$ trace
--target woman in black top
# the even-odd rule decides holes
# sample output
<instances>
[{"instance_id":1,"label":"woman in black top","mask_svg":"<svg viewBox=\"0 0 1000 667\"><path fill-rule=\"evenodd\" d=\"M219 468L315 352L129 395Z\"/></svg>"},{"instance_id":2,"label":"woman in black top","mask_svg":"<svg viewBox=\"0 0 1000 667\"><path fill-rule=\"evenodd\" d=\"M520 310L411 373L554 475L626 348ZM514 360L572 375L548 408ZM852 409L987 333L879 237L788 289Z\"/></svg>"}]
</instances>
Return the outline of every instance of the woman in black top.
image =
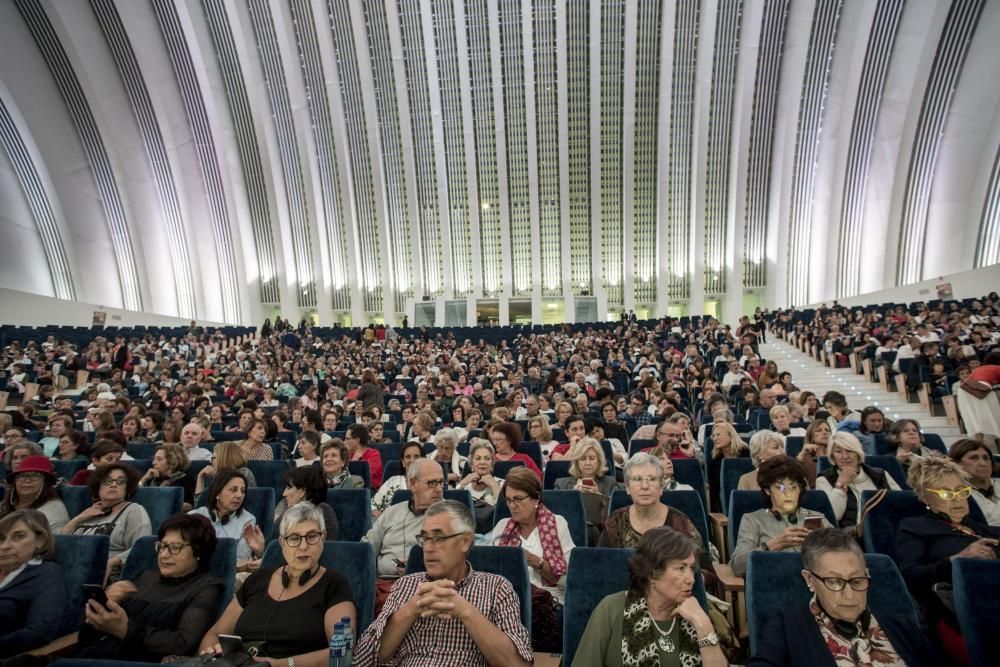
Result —
<instances>
[{"instance_id":1,"label":"woman in black top","mask_svg":"<svg viewBox=\"0 0 1000 667\"><path fill-rule=\"evenodd\" d=\"M997 558L999 531L969 517L969 500L971 489L964 472L957 464L943 457L917 458L910 466L908 480L921 502L926 504L928 511L922 516L903 519L900 523L895 542L896 559L905 581L916 600L923 606L931 624L944 620L957 630L956 621L932 589L936 583L952 583L952 559L957 557L993 560Z\"/></svg>"},{"instance_id":2,"label":"woman in black top","mask_svg":"<svg viewBox=\"0 0 1000 667\"><path fill-rule=\"evenodd\" d=\"M347 615L355 629L355 606L349 582L343 575L320 565L325 535L323 513L311 503L303 501L288 509L282 517L279 541L286 566L258 570L249 577L219 620L202 639L200 653L205 654L223 654L218 637L222 634L234 634L242 637L245 646L257 648L259 656L284 661L293 657L296 667L325 667L329 658L328 644L335 623Z\"/></svg>"},{"instance_id":3,"label":"woman in black top","mask_svg":"<svg viewBox=\"0 0 1000 667\"><path fill-rule=\"evenodd\" d=\"M217 545L215 530L210 521L202 515L177 514L163 522L158 532L157 553L157 569L146 570L134 581L119 581L106 588L108 603L106 607L94 600L87 601L84 625L80 629L78 657L157 662L170 655L192 655L197 648L199 641L215 619L224 587L221 581L207 572Z\"/></svg>"}]
</instances>

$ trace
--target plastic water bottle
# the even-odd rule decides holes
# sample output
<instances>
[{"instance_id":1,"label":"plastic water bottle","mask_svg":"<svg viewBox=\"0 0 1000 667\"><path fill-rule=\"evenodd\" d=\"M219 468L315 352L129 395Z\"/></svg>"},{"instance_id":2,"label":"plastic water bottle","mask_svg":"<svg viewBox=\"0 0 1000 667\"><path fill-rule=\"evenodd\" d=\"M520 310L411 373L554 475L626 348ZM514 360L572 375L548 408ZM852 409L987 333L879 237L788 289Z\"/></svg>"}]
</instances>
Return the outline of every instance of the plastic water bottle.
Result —
<instances>
[{"instance_id":1,"label":"plastic water bottle","mask_svg":"<svg viewBox=\"0 0 1000 667\"><path fill-rule=\"evenodd\" d=\"M353 648L354 640L350 616L346 616L341 619L341 623L343 626L343 635L345 639L346 649L346 660L343 664L347 667L352 667L353 663Z\"/></svg>"},{"instance_id":2,"label":"plastic water bottle","mask_svg":"<svg viewBox=\"0 0 1000 667\"><path fill-rule=\"evenodd\" d=\"M335 624L333 635L331 636L329 650L330 650L329 667L345 667L350 664L346 662L347 647L343 624L339 622Z\"/></svg>"}]
</instances>

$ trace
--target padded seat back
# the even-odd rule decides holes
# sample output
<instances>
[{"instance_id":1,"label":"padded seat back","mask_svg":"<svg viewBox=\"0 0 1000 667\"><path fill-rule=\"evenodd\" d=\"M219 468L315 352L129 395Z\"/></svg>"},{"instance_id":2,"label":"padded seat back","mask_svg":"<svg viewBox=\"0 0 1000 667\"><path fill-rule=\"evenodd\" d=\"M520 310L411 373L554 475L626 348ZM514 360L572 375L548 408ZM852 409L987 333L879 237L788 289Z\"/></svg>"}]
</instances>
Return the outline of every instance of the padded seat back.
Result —
<instances>
[{"instance_id":1,"label":"padded seat back","mask_svg":"<svg viewBox=\"0 0 1000 667\"><path fill-rule=\"evenodd\" d=\"M785 439L785 452L787 456L794 458L801 452L804 446L804 436L787 436Z\"/></svg>"},{"instance_id":2,"label":"padded seat back","mask_svg":"<svg viewBox=\"0 0 1000 667\"><path fill-rule=\"evenodd\" d=\"M342 541L359 542L372 526L371 504L371 491L365 487L360 489L327 489L327 502L337 515L339 531Z\"/></svg>"},{"instance_id":3,"label":"padded seat back","mask_svg":"<svg viewBox=\"0 0 1000 667\"><path fill-rule=\"evenodd\" d=\"M724 512L728 513L731 492L737 490L740 478L747 473L754 470L752 459L745 457L735 457L733 458L724 458L721 463L720 483L721 503Z\"/></svg>"},{"instance_id":4,"label":"padded seat back","mask_svg":"<svg viewBox=\"0 0 1000 667\"><path fill-rule=\"evenodd\" d=\"M320 561L321 566L337 571L348 579L356 606L357 628L352 628L355 637L359 637L374 620L376 568L375 554L371 544L357 542L325 541ZM262 560L262 567L280 567L286 564L279 542L275 540L268 544Z\"/></svg>"},{"instance_id":5,"label":"padded seat back","mask_svg":"<svg viewBox=\"0 0 1000 667\"><path fill-rule=\"evenodd\" d=\"M110 538L106 536L84 535L55 535L55 554L54 561L62 567L65 590L65 606L56 637L61 637L79 630L84 616L84 600L82 588L83 584L103 585L108 559Z\"/></svg>"},{"instance_id":6,"label":"padded seat back","mask_svg":"<svg viewBox=\"0 0 1000 667\"><path fill-rule=\"evenodd\" d=\"M156 535L161 524L170 517L183 511L184 496L182 487L176 486L164 486L162 487L138 487L134 501L144 507L150 519L152 532Z\"/></svg>"},{"instance_id":7,"label":"padded seat back","mask_svg":"<svg viewBox=\"0 0 1000 667\"><path fill-rule=\"evenodd\" d=\"M963 558L952 560L954 599L960 628L968 650L972 667L988 667L1000 664L1000 611L997 607L997 601L1000 597L1000 562Z\"/></svg>"},{"instance_id":8,"label":"padded seat back","mask_svg":"<svg viewBox=\"0 0 1000 667\"><path fill-rule=\"evenodd\" d=\"M546 465L544 475L544 489L554 489L555 482L561 478L569 477L572 461L564 460L552 460Z\"/></svg>"},{"instance_id":9,"label":"padded seat back","mask_svg":"<svg viewBox=\"0 0 1000 667\"><path fill-rule=\"evenodd\" d=\"M275 498L281 498L286 485L284 478L285 474L294 468L294 464L286 460L278 460L262 461L250 460L247 464L248 469L252 472L256 481L258 487L269 487L273 489Z\"/></svg>"}]
</instances>

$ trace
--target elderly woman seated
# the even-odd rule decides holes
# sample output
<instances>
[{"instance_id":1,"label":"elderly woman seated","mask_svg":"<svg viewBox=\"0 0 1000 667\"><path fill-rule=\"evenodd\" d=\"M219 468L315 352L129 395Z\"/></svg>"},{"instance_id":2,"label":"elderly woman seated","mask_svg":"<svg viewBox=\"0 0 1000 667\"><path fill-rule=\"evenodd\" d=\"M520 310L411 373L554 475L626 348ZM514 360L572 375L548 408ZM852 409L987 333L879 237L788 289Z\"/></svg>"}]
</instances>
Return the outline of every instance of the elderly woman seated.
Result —
<instances>
[{"instance_id":1,"label":"elderly woman seated","mask_svg":"<svg viewBox=\"0 0 1000 667\"><path fill-rule=\"evenodd\" d=\"M554 488L564 490L577 490L587 493L609 496L618 485L614 477L607 475L608 470L603 449L598 441L589 437L583 437L568 451L566 459L572 461L570 468L570 476L557 479Z\"/></svg>"},{"instance_id":2,"label":"elderly woman seated","mask_svg":"<svg viewBox=\"0 0 1000 667\"><path fill-rule=\"evenodd\" d=\"M973 558L991 560L997 559L1000 530L974 520L969 516L969 499L972 491L966 472L950 459L936 456L917 458L910 466L908 482L927 509L922 516L902 519L896 535L895 550L902 575L915 599L923 608L929 625L936 627L948 653L960 652L963 646L954 614L936 593L935 585L952 583L952 559L957 558Z\"/></svg>"},{"instance_id":3,"label":"elderly woman seated","mask_svg":"<svg viewBox=\"0 0 1000 667\"><path fill-rule=\"evenodd\" d=\"M321 454L322 468L328 489L359 489L364 487L364 481L360 476L350 474L348 465L349 457L349 451L345 443L340 438L335 438L321 446Z\"/></svg>"},{"instance_id":4,"label":"elderly woman seated","mask_svg":"<svg viewBox=\"0 0 1000 667\"><path fill-rule=\"evenodd\" d=\"M912 419L900 419L894 423L889 433L888 440L895 449L895 456L907 473L912 463L921 458L933 456L941 456L940 452L931 449L925 446L919 423Z\"/></svg>"},{"instance_id":5,"label":"elderly woman seated","mask_svg":"<svg viewBox=\"0 0 1000 667\"><path fill-rule=\"evenodd\" d=\"M669 491L680 490L694 490L693 486L679 482L675 477L672 452L669 448L661 446L656 446L649 450L647 453L656 458L661 462L664 472L663 490Z\"/></svg>"},{"instance_id":6,"label":"elderly woman seated","mask_svg":"<svg viewBox=\"0 0 1000 667\"><path fill-rule=\"evenodd\" d=\"M320 565L326 535L322 511L304 500L291 508L282 516L279 541L286 566L259 569L247 579L221 617L202 639L200 653L205 654L221 654L219 635L236 635L242 638L245 646L256 648L258 661L264 659L272 665L326 666L329 655L329 641L336 623L347 616L355 628L355 607L349 582L344 575Z\"/></svg>"},{"instance_id":7,"label":"elderly woman seated","mask_svg":"<svg viewBox=\"0 0 1000 667\"><path fill-rule=\"evenodd\" d=\"M215 619L216 610L224 589L223 583L207 572L217 544L214 528L208 519L200 515L178 514L164 521L158 532L157 553L157 568L144 571L135 582L119 581L106 588L107 605L89 599L85 612L85 622L80 631L77 657L157 662L170 655L193 655L200 641Z\"/></svg>"},{"instance_id":8,"label":"elderly woman seated","mask_svg":"<svg viewBox=\"0 0 1000 667\"><path fill-rule=\"evenodd\" d=\"M45 515L35 510L19 510L8 514L0 520L0 623L0 660L43 646L53 639L60 624L65 604L65 589L61 565L51 562L55 552L54 540Z\"/></svg>"},{"instance_id":9,"label":"elderly woman seated","mask_svg":"<svg viewBox=\"0 0 1000 667\"><path fill-rule=\"evenodd\" d=\"M739 478L737 490L761 490L757 478L759 466L766 460L779 456L785 456L785 443L784 436L770 430L760 430L752 436L749 445L750 457L755 469L746 473Z\"/></svg>"},{"instance_id":10,"label":"elderly woman seated","mask_svg":"<svg viewBox=\"0 0 1000 667\"><path fill-rule=\"evenodd\" d=\"M862 552L854 537L838 529L825 528L812 531L802 544L802 576L813 595L809 603L780 609L768 619L755 655L746 663L748 667L793 667L799 665L889 665L904 664L912 667L940 664L920 629L905 615L881 614L876 618L867 607L867 596L871 581Z\"/></svg>"},{"instance_id":11,"label":"elderly woman seated","mask_svg":"<svg viewBox=\"0 0 1000 667\"><path fill-rule=\"evenodd\" d=\"M972 488L972 496L990 526L1000 526L1000 478L994 477L994 465L991 452L984 443L968 438L962 438L953 443L949 450L949 458L955 462L965 471L969 478L969 483Z\"/></svg>"},{"instance_id":12,"label":"elderly woman seated","mask_svg":"<svg viewBox=\"0 0 1000 667\"><path fill-rule=\"evenodd\" d=\"M42 455L27 456L20 461L17 468L7 474L7 488L3 501L0 505L0 517L19 510L37 510L45 515L50 530L55 533L59 533L69 520L68 513L57 486L57 481L51 461Z\"/></svg>"},{"instance_id":13,"label":"elderly woman seated","mask_svg":"<svg viewBox=\"0 0 1000 667\"><path fill-rule=\"evenodd\" d=\"M182 489L187 510L194 507L194 491L196 482L194 476L188 473L190 461L188 456L182 445L164 444L156 447L151 467L142 477L139 482L141 486L153 486L157 487L176 486Z\"/></svg>"},{"instance_id":14,"label":"elderly woman seated","mask_svg":"<svg viewBox=\"0 0 1000 667\"><path fill-rule=\"evenodd\" d=\"M537 475L526 467L516 467L508 473L502 490L511 516L500 520L494 527L492 542L494 546L519 546L525 552L532 589L532 645L536 651L560 651L562 632L562 608L565 597L566 574L571 552L575 546L566 520L562 516L554 514L541 503L541 483Z\"/></svg>"},{"instance_id":15,"label":"elderly woman seated","mask_svg":"<svg viewBox=\"0 0 1000 667\"><path fill-rule=\"evenodd\" d=\"M825 492L829 497L840 527L844 528L856 525L862 505L861 497L862 491L883 489L896 491L900 488L893 478L882 469L870 466L864 463L865 457L863 447L856 437L846 432L837 432L831 439L831 467L818 474L816 481L816 489Z\"/></svg>"},{"instance_id":16,"label":"elderly woman seated","mask_svg":"<svg viewBox=\"0 0 1000 667\"><path fill-rule=\"evenodd\" d=\"M435 433L434 448L427 452L426 456L436 460L446 466L448 470L448 483L453 489L461 478L467 459L459 454L456 450L459 439L456 429L444 428Z\"/></svg>"},{"instance_id":17,"label":"elderly woman seated","mask_svg":"<svg viewBox=\"0 0 1000 667\"><path fill-rule=\"evenodd\" d=\"M630 590L606 596L593 611L577 649L573 667L616 667L624 665L644 665L726 666L728 662L719 645L719 638L709 617L692 595L700 548L689 537L661 525L646 531L638 542L636 554L629 561Z\"/></svg>"},{"instance_id":18,"label":"elderly woman seated","mask_svg":"<svg viewBox=\"0 0 1000 667\"><path fill-rule=\"evenodd\" d=\"M756 550L771 551L798 551L812 529L820 527L830 527L829 523L821 513L802 508L801 501L807 489L805 472L801 462L786 456L772 458L762 463L758 470L758 479L767 507L742 516L737 540L730 561L733 572L739 576L745 575L749 553Z\"/></svg>"}]
</instances>

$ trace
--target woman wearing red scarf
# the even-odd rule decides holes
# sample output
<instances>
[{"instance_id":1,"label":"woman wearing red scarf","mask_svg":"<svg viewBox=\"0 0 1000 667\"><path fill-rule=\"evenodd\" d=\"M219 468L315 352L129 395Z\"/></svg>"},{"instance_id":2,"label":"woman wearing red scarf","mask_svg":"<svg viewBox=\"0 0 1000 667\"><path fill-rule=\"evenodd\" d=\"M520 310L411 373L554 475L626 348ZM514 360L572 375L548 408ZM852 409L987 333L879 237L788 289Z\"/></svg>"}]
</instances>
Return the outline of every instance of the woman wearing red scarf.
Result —
<instances>
[{"instance_id":1,"label":"woman wearing red scarf","mask_svg":"<svg viewBox=\"0 0 1000 667\"><path fill-rule=\"evenodd\" d=\"M565 518L554 514L540 502L542 487L538 476L527 467L516 467L509 472L502 491L512 517L500 520L493 529L493 542L494 546L519 546L524 550L528 565L532 589L532 644L535 651L560 653L562 644L562 612L565 596L565 578L571 550L575 547Z\"/></svg>"}]
</instances>

